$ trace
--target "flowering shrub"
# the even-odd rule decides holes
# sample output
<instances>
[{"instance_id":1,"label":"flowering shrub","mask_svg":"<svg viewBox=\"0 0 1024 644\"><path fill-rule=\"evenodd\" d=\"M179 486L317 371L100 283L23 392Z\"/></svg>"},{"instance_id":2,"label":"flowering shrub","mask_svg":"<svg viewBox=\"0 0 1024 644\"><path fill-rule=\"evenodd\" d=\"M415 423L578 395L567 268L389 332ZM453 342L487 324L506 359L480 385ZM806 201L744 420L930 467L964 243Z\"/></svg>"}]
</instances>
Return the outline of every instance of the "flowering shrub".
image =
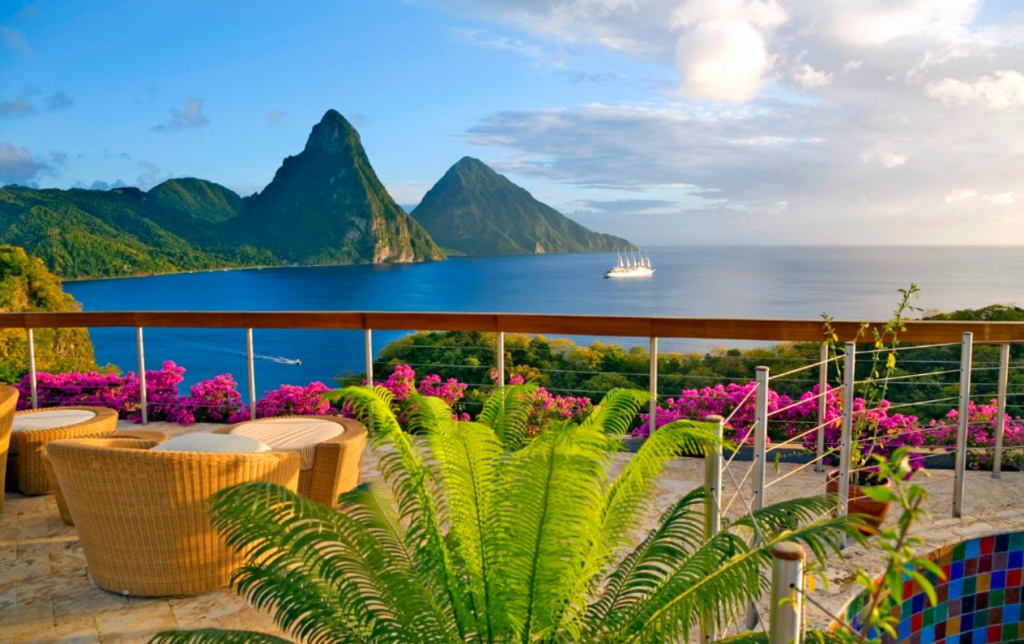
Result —
<instances>
[{"instance_id":1,"label":"flowering shrub","mask_svg":"<svg viewBox=\"0 0 1024 644\"><path fill-rule=\"evenodd\" d=\"M52 374L40 372L37 376L37 394L40 407L65 406L100 406L113 409L130 420L141 421L141 398L139 377L132 371L121 377L115 374L100 374L96 372ZM171 419L170 415L178 399L178 385L183 381L185 369L168 360L159 371L146 371L147 398L149 417L154 420ZM19 409L31 408L31 378L27 375L16 385L20 393L18 404Z\"/></svg>"},{"instance_id":2,"label":"flowering shrub","mask_svg":"<svg viewBox=\"0 0 1024 644\"><path fill-rule=\"evenodd\" d=\"M563 396L550 393L547 389L540 387L532 393L532 403L527 422L529 435L533 436L544 430L549 423L569 421L580 422L593 410L593 405L590 399L586 397ZM521 385L525 383L525 378L521 375L514 375L509 378L508 385ZM497 372L492 372L492 378L497 378Z\"/></svg>"},{"instance_id":3,"label":"flowering shrub","mask_svg":"<svg viewBox=\"0 0 1024 644\"><path fill-rule=\"evenodd\" d=\"M393 371L386 381L375 381L375 385L385 387L394 395L397 407L396 416L401 423L408 420L410 409L409 399L415 392L425 396L435 396L441 398L454 409L463 398L468 385L453 378L443 381L436 375L425 376L417 386L415 381L416 375L415 370L409 364L400 364L395 366ZM469 415L456 409L455 419L460 420L469 420ZM342 409L342 415L350 415L350 410Z\"/></svg>"},{"instance_id":4,"label":"flowering shrub","mask_svg":"<svg viewBox=\"0 0 1024 644\"><path fill-rule=\"evenodd\" d=\"M873 462L873 456L887 456L899 448L919 448L925 445L927 433L916 416L890 412L891 403L883 398L875 409L866 410L865 398L854 398L853 417L858 429L858 442L854 445L856 462ZM841 439L841 423L842 409L839 389L829 387L825 393L824 442L827 449L839 447ZM817 425L819 388L816 384L812 390L804 393L800 399L802 404L793 408L795 417L806 421L804 429L791 429L788 434L791 438L807 431ZM803 446L809 449L815 449L818 432L811 432L802 438ZM916 468L921 465L920 458L912 457L911 464Z\"/></svg>"},{"instance_id":5,"label":"flowering shrub","mask_svg":"<svg viewBox=\"0 0 1024 644\"><path fill-rule=\"evenodd\" d=\"M185 369L168 360L159 371L146 371L149 418L191 425L197 422L239 422L250 419L250 407L244 403L231 374L225 374L191 385L188 396L179 396L179 385L184 379ZM892 413L890 401L882 399L874 409L867 410L864 398L855 398L853 412L859 435L856 458L868 463L873 455L886 456L899 448L955 450L959 415L954 408L941 419L925 422L912 415ZM114 409L123 417L141 423L139 376L132 372L122 375L93 372L51 374L37 373L39 407L88 405ZM740 443L751 441L755 410L755 382L683 390L680 395L657 407L656 428L679 419L703 419L712 413L729 418L729 438ZM769 440L793 440L809 449L816 449L817 432L809 431L818 424L818 385L795 400L774 391L769 391ZM399 364L385 381L375 382L395 394L399 419L407 418L412 393L439 397L455 409L464 398L469 385L452 378L443 381L439 375L427 375L417 382L415 370L408 364ZM307 387L287 385L266 393L256 404L256 416L351 414L332 407L323 397L331 389L321 382L311 382ZM552 421L580 421L594 409L590 398L555 395L541 386L534 393L528 424L532 435L540 432ZM994 400L989 404L969 403L969 447L993 449L997 408ZM1007 417L1004 430L1005 466L1024 467L1024 417ZM839 448L842 410L839 389L829 388L825 396L824 442L827 448ZM15 385L19 392L18 410L31 408L31 387L28 375ZM971 467L984 467L993 460L990 450L972 455ZM635 436L648 437L651 430L648 414L641 414L642 425L633 431ZM509 385L524 384L524 376L516 375L509 378ZM455 418L469 421L469 415L459 409ZM920 467L921 454L912 454L913 464Z\"/></svg>"},{"instance_id":6,"label":"flowering shrub","mask_svg":"<svg viewBox=\"0 0 1024 644\"><path fill-rule=\"evenodd\" d=\"M996 400L992 399L989 404L977 404L971 400L968 409L968 446L975 447L994 448L997 417ZM959 409L951 409L942 420L933 420L928 424L925 441L926 445L944 448L948 452L955 452L959 423ZM1024 456L1020 448L1024 446L1024 418L1007 416L1004 420L1004 429L1003 444L1004 448L1017 448L1004 452L1004 464L1020 467L1024 464ZM987 451L977 454L971 465L977 468L988 466L993 461L993 453Z\"/></svg>"},{"instance_id":7,"label":"flowering shrub","mask_svg":"<svg viewBox=\"0 0 1024 644\"><path fill-rule=\"evenodd\" d=\"M756 382L750 382L742 385L735 383L682 391L679 397L667 399L667 407L658 406L655 421L656 428L680 419L704 420L708 415L719 415L729 419L728 439L741 443L752 441L751 431L755 422ZM781 439L792 435L798 431L796 423L800 419L794 409L785 409L794 403L788 396L769 390L768 407L770 416L769 429L769 438ZM634 436L647 437L651 433L649 414L641 414L643 424L634 431Z\"/></svg>"},{"instance_id":8,"label":"flowering shrub","mask_svg":"<svg viewBox=\"0 0 1024 644\"><path fill-rule=\"evenodd\" d=\"M236 382L230 374L223 374L210 379L201 381L191 387L189 396L178 399L171 408L168 415L168 419L183 425L191 425L197 422L222 422L230 420L234 422L235 415L244 407Z\"/></svg>"},{"instance_id":9,"label":"flowering shrub","mask_svg":"<svg viewBox=\"0 0 1024 644\"><path fill-rule=\"evenodd\" d=\"M268 392L256 403L256 417L261 418L288 415L300 415L317 416L337 414L338 410L331 406L324 398L324 394L331 390L323 382L315 381L305 387L289 385L284 385L276 390ZM241 404L238 409L230 416L230 422L241 422L250 418L250 406Z\"/></svg>"}]
</instances>

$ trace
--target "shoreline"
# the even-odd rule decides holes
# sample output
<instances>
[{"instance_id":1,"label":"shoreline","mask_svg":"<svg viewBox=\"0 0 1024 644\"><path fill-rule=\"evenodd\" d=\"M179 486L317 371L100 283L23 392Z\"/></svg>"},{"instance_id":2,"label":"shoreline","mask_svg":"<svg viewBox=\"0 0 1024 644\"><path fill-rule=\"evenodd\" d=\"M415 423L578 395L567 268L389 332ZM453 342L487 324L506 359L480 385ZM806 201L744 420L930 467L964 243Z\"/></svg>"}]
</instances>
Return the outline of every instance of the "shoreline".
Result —
<instances>
[{"instance_id":1,"label":"shoreline","mask_svg":"<svg viewBox=\"0 0 1024 644\"><path fill-rule=\"evenodd\" d=\"M366 262L315 264L277 264L253 266L241 266L204 269L142 273L116 276L60 278L62 283L94 282L112 280L124 280L160 276L205 273L247 271L251 270L344 267L367 266L413 266L452 261L452 260L521 257L556 256L610 254L614 251L595 251L580 253L537 253L494 255L454 255L441 259L406 262Z\"/></svg>"}]
</instances>

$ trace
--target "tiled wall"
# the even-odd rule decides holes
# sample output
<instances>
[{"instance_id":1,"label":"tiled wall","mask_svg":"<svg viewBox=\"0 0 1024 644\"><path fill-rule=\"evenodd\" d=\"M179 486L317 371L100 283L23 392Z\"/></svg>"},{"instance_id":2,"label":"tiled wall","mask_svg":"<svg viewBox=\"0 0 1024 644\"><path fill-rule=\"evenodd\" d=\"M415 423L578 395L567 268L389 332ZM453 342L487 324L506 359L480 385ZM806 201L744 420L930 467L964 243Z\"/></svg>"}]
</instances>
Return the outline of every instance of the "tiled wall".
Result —
<instances>
[{"instance_id":1,"label":"tiled wall","mask_svg":"<svg viewBox=\"0 0 1024 644\"><path fill-rule=\"evenodd\" d=\"M946 580L939 580L930 573L926 576L936 585L937 603L932 607L918 584L907 579L904 584L904 602L897 610L899 638L895 642L888 636L883 637L883 644L995 644L1024 639L1024 618L1022 614L1022 569L1024 565L1024 531L975 539L941 549L929 555L944 571ZM861 597L853 601L846 611L847 622L859 628L859 611L865 598Z\"/></svg>"}]
</instances>

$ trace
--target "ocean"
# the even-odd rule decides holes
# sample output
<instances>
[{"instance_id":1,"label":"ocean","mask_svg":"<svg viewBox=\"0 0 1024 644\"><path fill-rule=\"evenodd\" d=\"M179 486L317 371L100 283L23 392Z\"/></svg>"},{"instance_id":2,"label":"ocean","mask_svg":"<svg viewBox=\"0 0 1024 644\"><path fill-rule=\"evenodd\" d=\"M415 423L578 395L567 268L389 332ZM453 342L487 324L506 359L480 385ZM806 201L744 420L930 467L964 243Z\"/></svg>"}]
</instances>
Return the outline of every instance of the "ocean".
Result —
<instances>
[{"instance_id":1,"label":"ocean","mask_svg":"<svg viewBox=\"0 0 1024 644\"><path fill-rule=\"evenodd\" d=\"M205 272L124 279L67 282L64 287L89 311L157 310L188 311L398 311L563 313L567 314L817 319L824 311L838 319L876 319L886 317L898 299L896 290L915 281L921 289L919 307L945 311L1024 301L1024 247L794 247L681 247L649 249L656 274L650 279L610 280L602 276L615 262L615 254L596 254L461 258L426 264L328 267L301 267ZM254 330L258 394L285 384L305 384L318 380L333 385L337 376L363 371L364 348L362 331ZM146 366L152 370L168 359L186 368L186 385L225 372L234 374L244 392L247 373L244 330L152 329L145 330ZM92 329L98 362L115 364L127 371L138 368L134 329ZM660 350L702 351L715 346L750 346L725 339L661 341ZM404 333L377 331L373 336L376 349ZM647 340L611 338L630 346Z\"/></svg>"}]
</instances>

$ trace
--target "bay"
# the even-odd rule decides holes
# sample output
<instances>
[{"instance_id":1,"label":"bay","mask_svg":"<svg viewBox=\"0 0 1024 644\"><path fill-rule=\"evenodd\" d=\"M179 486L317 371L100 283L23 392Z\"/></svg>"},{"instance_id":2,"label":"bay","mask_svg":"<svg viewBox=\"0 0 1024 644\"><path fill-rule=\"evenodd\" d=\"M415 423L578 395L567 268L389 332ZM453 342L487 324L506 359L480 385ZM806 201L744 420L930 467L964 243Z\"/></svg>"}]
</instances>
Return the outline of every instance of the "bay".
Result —
<instances>
[{"instance_id":1,"label":"bay","mask_svg":"<svg viewBox=\"0 0 1024 644\"><path fill-rule=\"evenodd\" d=\"M550 255L464 258L425 264L282 268L177 274L126 279L68 282L64 287L89 311L161 310L176 311L400 311L560 313L615 315L817 319L823 311L839 319L863 320L886 317L898 298L896 290L915 282L921 287L920 307L942 311L1024 301L1024 247L799 247L694 247L650 248L650 255L657 272L650 279L608 280L602 274L615 263L615 254ZM284 384L304 384L317 380L333 385L336 376L363 371L364 344L362 331L256 330L254 334L258 394ZM152 369L169 359L186 368L186 385L227 371L244 385L246 370L244 330L153 329L145 329L146 367ZM138 365L134 329L92 329L98 361L134 371ZM661 341L661 350L705 350L713 346L747 346L751 343L720 341ZM374 346L379 348L404 332L374 332ZM612 338L627 345L646 343L636 338ZM416 368L422 375L431 371L427 364Z\"/></svg>"}]
</instances>

